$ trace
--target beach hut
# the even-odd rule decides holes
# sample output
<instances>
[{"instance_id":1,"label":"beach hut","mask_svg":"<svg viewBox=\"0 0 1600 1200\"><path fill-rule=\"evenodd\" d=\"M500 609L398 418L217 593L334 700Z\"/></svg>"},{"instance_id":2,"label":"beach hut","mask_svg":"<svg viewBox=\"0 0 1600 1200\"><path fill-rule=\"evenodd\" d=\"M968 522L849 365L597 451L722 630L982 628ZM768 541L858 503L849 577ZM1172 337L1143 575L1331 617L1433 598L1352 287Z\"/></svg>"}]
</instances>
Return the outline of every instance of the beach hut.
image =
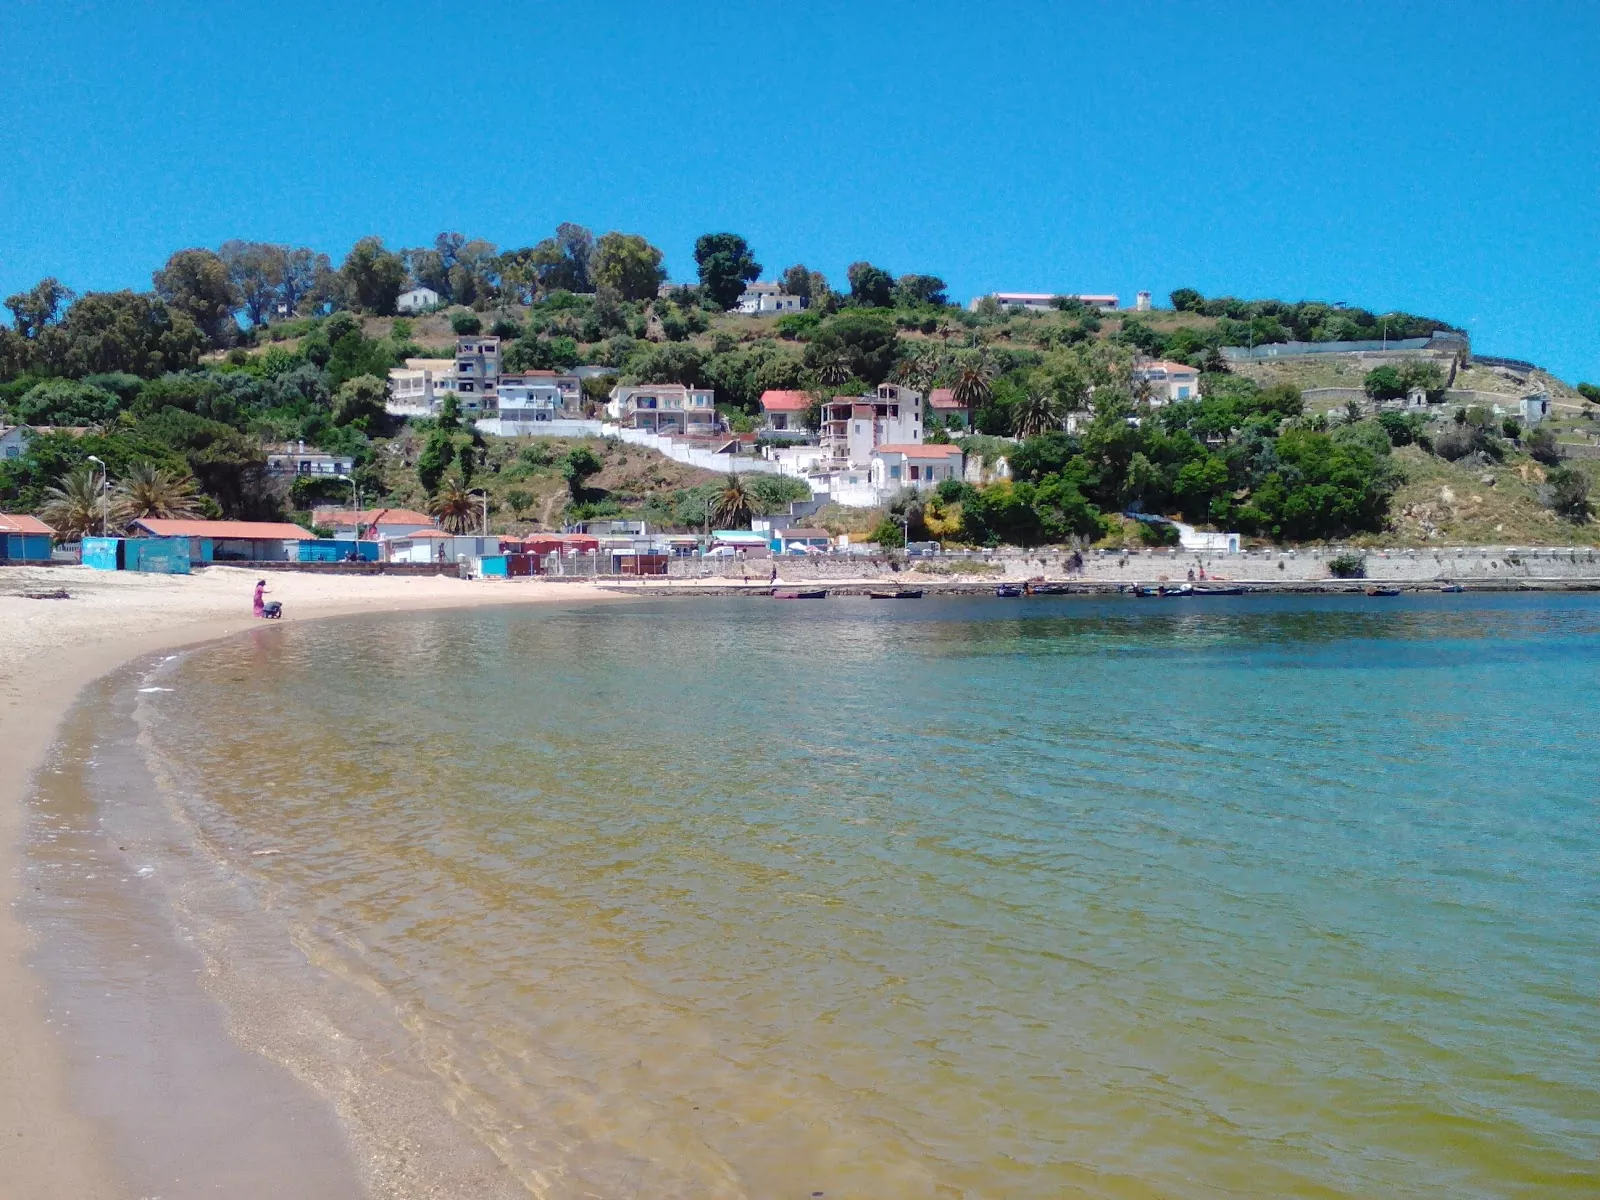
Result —
<instances>
[{"instance_id":1,"label":"beach hut","mask_svg":"<svg viewBox=\"0 0 1600 1200\"><path fill-rule=\"evenodd\" d=\"M305 538L307 530L295 524L280 522L226 521L222 520L141 518L132 523L132 529L144 538L183 539L188 542L189 561L195 563L230 562L284 562L293 560L298 543Z\"/></svg>"},{"instance_id":2,"label":"beach hut","mask_svg":"<svg viewBox=\"0 0 1600 1200\"><path fill-rule=\"evenodd\" d=\"M52 546L54 530L36 517L23 514L0 514L0 564L20 565L51 562Z\"/></svg>"},{"instance_id":3,"label":"beach hut","mask_svg":"<svg viewBox=\"0 0 1600 1200\"><path fill-rule=\"evenodd\" d=\"M351 539L301 539L294 547L293 560L302 563L336 563L349 561L352 554L361 562L377 562L380 557L380 543L369 540L358 541Z\"/></svg>"}]
</instances>

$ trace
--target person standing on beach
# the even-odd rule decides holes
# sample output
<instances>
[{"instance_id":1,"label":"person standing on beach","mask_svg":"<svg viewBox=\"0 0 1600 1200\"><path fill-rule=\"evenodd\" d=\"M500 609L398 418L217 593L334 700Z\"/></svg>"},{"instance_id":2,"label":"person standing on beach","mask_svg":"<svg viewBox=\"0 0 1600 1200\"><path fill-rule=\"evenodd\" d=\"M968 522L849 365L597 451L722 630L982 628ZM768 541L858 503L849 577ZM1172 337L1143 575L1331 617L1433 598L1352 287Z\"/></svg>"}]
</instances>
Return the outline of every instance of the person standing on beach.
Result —
<instances>
[{"instance_id":1,"label":"person standing on beach","mask_svg":"<svg viewBox=\"0 0 1600 1200\"><path fill-rule=\"evenodd\" d=\"M264 594L267 589L265 579L260 579L255 587L253 601L253 615L258 618L263 618L265 614Z\"/></svg>"}]
</instances>

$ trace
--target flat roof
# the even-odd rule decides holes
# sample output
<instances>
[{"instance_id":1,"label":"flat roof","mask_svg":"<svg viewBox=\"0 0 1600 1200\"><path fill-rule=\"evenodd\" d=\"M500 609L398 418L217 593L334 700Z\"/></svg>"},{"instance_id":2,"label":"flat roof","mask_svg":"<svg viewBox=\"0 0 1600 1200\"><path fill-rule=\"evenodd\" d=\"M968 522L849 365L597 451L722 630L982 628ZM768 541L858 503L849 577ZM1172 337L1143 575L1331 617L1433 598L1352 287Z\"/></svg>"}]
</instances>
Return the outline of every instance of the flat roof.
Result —
<instances>
[{"instance_id":1,"label":"flat roof","mask_svg":"<svg viewBox=\"0 0 1600 1200\"><path fill-rule=\"evenodd\" d=\"M152 535L160 537L200 537L218 539L264 540L300 540L313 538L311 531L293 523L220 520L141 518L132 523Z\"/></svg>"}]
</instances>

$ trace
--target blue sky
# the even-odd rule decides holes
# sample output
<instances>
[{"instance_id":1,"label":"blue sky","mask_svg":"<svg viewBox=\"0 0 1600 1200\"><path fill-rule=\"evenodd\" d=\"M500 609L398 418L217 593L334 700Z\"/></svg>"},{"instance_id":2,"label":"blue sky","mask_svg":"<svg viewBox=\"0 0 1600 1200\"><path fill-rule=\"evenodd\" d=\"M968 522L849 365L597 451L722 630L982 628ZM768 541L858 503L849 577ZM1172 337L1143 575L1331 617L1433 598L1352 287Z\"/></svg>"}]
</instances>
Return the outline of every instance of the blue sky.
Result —
<instances>
[{"instance_id":1,"label":"blue sky","mask_svg":"<svg viewBox=\"0 0 1600 1200\"><path fill-rule=\"evenodd\" d=\"M801 261L839 281L851 260L944 276L959 299L990 290L1153 291L1322 299L1425 313L1468 327L1479 351L1535 359L1569 380L1600 378L1600 4L1269 4L873 3L658 3L112 4L0 0L5 115L0 118L0 296L53 273L75 289L140 287L173 249L242 237L311 245L340 258L355 238L375 232L393 246L422 244L446 228L513 246L538 240L563 220L644 234L663 248L674 280L691 276L694 237L726 228L746 235L769 273Z\"/></svg>"}]
</instances>

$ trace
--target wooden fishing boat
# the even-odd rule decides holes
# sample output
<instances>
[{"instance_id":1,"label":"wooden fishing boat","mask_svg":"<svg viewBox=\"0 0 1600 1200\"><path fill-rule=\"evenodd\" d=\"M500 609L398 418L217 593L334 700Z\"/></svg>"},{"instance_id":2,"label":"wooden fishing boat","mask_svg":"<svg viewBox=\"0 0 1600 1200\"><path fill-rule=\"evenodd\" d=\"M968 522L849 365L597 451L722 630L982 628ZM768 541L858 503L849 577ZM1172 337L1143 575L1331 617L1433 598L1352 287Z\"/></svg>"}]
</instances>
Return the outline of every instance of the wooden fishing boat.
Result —
<instances>
[{"instance_id":1,"label":"wooden fishing boat","mask_svg":"<svg viewBox=\"0 0 1600 1200\"><path fill-rule=\"evenodd\" d=\"M868 593L872 599L918 599L923 597L923 589L898 589L896 590L875 590Z\"/></svg>"},{"instance_id":2,"label":"wooden fishing boat","mask_svg":"<svg viewBox=\"0 0 1600 1200\"><path fill-rule=\"evenodd\" d=\"M995 596L1005 598L1016 598L1020 597L1024 594L1022 585L1014 584L1000 584L995 587Z\"/></svg>"},{"instance_id":3,"label":"wooden fishing boat","mask_svg":"<svg viewBox=\"0 0 1600 1200\"><path fill-rule=\"evenodd\" d=\"M1370 597L1396 597L1401 594L1400 589L1391 587L1384 587L1373 586L1365 588L1365 594Z\"/></svg>"},{"instance_id":4,"label":"wooden fishing boat","mask_svg":"<svg viewBox=\"0 0 1600 1200\"><path fill-rule=\"evenodd\" d=\"M828 592L824 589L776 588L772 592L772 598L788 600L821 599L826 598Z\"/></svg>"}]
</instances>

